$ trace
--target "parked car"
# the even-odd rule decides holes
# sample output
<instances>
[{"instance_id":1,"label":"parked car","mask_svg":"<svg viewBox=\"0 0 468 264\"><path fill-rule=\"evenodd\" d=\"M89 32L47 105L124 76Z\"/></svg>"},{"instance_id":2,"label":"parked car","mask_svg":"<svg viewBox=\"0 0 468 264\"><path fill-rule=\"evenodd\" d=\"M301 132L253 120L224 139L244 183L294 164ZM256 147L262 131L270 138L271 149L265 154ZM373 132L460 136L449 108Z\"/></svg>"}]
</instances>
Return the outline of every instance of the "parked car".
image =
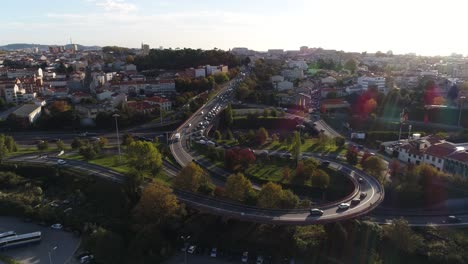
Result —
<instances>
[{"instance_id":1,"label":"parked car","mask_svg":"<svg viewBox=\"0 0 468 264\"><path fill-rule=\"evenodd\" d=\"M65 162L67 161L61 159L57 160L57 162L58 165L63 165L67 163Z\"/></svg>"},{"instance_id":2,"label":"parked car","mask_svg":"<svg viewBox=\"0 0 468 264\"><path fill-rule=\"evenodd\" d=\"M87 255L80 258L80 263L84 264L86 263L90 263L94 258L94 256L92 255Z\"/></svg>"},{"instance_id":3,"label":"parked car","mask_svg":"<svg viewBox=\"0 0 468 264\"><path fill-rule=\"evenodd\" d=\"M360 195L361 200L362 199L366 197L367 195L367 193L365 192L361 192Z\"/></svg>"},{"instance_id":4,"label":"parked car","mask_svg":"<svg viewBox=\"0 0 468 264\"><path fill-rule=\"evenodd\" d=\"M187 251L188 253L193 254L195 252L196 248L196 247L197 246L193 245L189 247Z\"/></svg>"},{"instance_id":5,"label":"parked car","mask_svg":"<svg viewBox=\"0 0 468 264\"><path fill-rule=\"evenodd\" d=\"M263 264L264 260L263 256L257 256L256 264Z\"/></svg>"},{"instance_id":6,"label":"parked car","mask_svg":"<svg viewBox=\"0 0 468 264\"><path fill-rule=\"evenodd\" d=\"M212 257L216 257L217 255L217 248L212 248L210 255Z\"/></svg>"},{"instance_id":7,"label":"parked car","mask_svg":"<svg viewBox=\"0 0 468 264\"><path fill-rule=\"evenodd\" d=\"M446 221L449 223L458 223L462 221L457 217L453 215L449 215L451 216L448 216Z\"/></svg>"},{"instance_id":8,"label":"parked car","mask_svg":"<svg viewBox=\"0 0 468 264\"><path fill-rule=\"evenodd\" d=\"M248 252L246 251L247 252L243 252L241 259L242 263L247 263L248 261Z\"/></svg>"},{"instance_id":9,"label":"parked car","mask_svg":"<svg viewBox=\"0 0 468 264\"><path fill-rule=\"evenodd\" d=\"M51 228L59 230L63 228L62 224L58 223L54 224L51 226Z\"/></svg>"},{"instance_id":10,"label":"parked car","mask_svg":"<svg viewBox=\"0 0 468 264\"><path fill-rule=\"evenodd\" d=\"M362 177L359 177L358 180L359 183L363 183L364 181Z\"/></svg>"}]
</instances>

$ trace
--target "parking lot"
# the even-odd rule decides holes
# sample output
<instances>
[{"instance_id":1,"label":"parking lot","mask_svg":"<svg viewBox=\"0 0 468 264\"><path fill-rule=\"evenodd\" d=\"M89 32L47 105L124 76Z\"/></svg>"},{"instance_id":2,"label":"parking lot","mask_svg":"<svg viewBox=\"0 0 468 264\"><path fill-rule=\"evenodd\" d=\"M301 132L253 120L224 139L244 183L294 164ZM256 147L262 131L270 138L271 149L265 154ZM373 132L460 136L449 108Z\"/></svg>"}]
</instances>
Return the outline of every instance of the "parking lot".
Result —
<instances>
[{"instance_id":1,"label":"parking lot","mask_svg":"<svg viewBox=\"0 0 468 264\"><path fill-rule=\"evenodd\" d=\"M8 217L0 217L0 233L3 232L12 230L19 234L28 233L38 231L42 232L42 241L39 243L0 250L0 254L11 257L20 262L26 264L50 263L49 256L49 252L51 252L52 263L67 263L68 259L72 256L79 244L80 239L70 232L66 232L62 230L55 230L49 227L41 226L34 223L27 223L18 218ZM53 250L54 246L57 249Z\"/></svg>"}]
</instances>

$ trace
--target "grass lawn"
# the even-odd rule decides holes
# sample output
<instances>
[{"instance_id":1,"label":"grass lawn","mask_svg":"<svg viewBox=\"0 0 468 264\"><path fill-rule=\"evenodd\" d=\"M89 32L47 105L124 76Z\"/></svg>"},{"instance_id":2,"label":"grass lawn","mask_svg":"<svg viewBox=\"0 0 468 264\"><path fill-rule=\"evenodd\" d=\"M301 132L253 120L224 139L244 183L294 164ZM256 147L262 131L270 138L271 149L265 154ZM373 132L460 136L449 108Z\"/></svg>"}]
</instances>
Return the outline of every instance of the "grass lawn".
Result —
<instances>
[{"instance_id":1,"label":"grass lawn","mask_svg":"<svg viewBox=\"0 0 468 264\"><path fill-rule=\"evenodd\" d=\"M339 148L333 143L320 144L319 139L317 138L313 138L309 139L306 139L301 146L301 152L325 153L332 154L344 154L347 150L343 147ZM265 145L261 148L272 150L281 151L291 151L292 148L281 142L275 141L277 142L272 142Z\"/></svg>"},{"instance_id":2,"label":"grass lawn","mask_svg":"<svg viewBox=\"0 0 468 264\"><path fill-rule=\"evenodd\" d=\"M2 255L0 255L0 261L5 263L6 264L19 264L21 263L9 257Z\"/></svg>"},{"instance_id":3,"label":"grass lawn","mask_svg":"<svg viewBox=\"0 0 468 264\"><path fill-rule=\"evenodd\" d=\"M17 152L13 152L7 153L7 155L5 156L9 157L21 155L28 154L37 153L39 152L36 147L32 147L30 148L19 148Z\"/></svg>"},{"instance_id":4,"label":"grass lawn","mask_svg":"<svg viewBox=\"0 0 468 264\"><path fill-rule=\"evenodd\" d=\"M281 182L281 181L283 177L283 171L285 167L285 164L281 164L277 163L273 164L262 164L257 162L249 167L245 172L247 174L255 178L257 178L261 180L266 180L276 182ZM291 175L293 175L293 171L291 169Z\"/></svg>"}]
</instances>

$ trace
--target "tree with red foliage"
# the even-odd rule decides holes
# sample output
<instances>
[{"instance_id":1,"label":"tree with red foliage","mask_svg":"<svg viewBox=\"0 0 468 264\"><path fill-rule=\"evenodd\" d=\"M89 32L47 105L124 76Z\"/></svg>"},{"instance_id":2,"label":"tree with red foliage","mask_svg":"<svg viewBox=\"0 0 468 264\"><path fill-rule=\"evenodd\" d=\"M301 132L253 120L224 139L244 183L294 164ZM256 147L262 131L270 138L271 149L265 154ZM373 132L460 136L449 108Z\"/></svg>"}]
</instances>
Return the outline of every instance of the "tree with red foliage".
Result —
<instances>
[{"instance_id":1,"label":"tree with red foliage","mask_svg":"<svg viewBox=\"0 0 468 264\"><path fill-rule=\"evenodd\" d=\"M226 150L225 157L225 164L226 168L230 170L237 171L240 165L244 169L246 169L248 166L256 161L256 158L251 149L230 149Z\"/></svg>"},{"instance_id":2,"label":"tree with red foliage","mask_svg":"<svg viewBox=\"0 0 468 264\"><path fill-rule=\"evenodd\" d=\"M365 151L367 152L363 152L365 153L362 155L360 163L361 165L362 167L362 165L368 157L372 156L369 152Z\"/></svg>"},{"instance_id":3,"label":"tree with red foliage","mask_svg":"<svg viewBox=\"0 0 468 264\"><path fill-rule=\"evenodd\" d=\"M395 159L390 162L389 167L391 178L394 179L401 173L401 166L399 161Z\"/></svg>"}]
</instances>

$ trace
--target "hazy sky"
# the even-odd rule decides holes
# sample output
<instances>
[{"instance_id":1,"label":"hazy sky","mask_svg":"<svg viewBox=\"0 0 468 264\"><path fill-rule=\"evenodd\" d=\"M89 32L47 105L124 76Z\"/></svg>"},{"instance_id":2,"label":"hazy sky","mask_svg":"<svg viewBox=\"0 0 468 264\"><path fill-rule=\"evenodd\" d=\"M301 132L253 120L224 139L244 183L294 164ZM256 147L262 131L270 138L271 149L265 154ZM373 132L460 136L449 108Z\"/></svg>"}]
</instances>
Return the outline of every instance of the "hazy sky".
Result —
<instances>
[{"instance_id":1,"label":"hazy sky","mask_svg":"<svg viewBox=\"0 0 468 264\"><path fill-rule=\"evenodd\" d=\"M141 42L148 43L152 47L184 47L209 49L214 47L225 49L236 47L246 47L257 50L265 50L272 48L297 49L302 45L349 51L366 51L370 52L391 50L395 53L405 53L412 52L425 55L447 55L453 52L468 54L468 39L465 27L468 23L465 17L468 5L465 0L446 0L442 1L424 0L234 0L230 1L216 0L51 0L44 1L31 0L16 0L1 2L0 29L0 45L15 43L66 44L73 38L73 42L86 45L115 45L131 47L139 47Z\"/></svg>"}]
</instances>

